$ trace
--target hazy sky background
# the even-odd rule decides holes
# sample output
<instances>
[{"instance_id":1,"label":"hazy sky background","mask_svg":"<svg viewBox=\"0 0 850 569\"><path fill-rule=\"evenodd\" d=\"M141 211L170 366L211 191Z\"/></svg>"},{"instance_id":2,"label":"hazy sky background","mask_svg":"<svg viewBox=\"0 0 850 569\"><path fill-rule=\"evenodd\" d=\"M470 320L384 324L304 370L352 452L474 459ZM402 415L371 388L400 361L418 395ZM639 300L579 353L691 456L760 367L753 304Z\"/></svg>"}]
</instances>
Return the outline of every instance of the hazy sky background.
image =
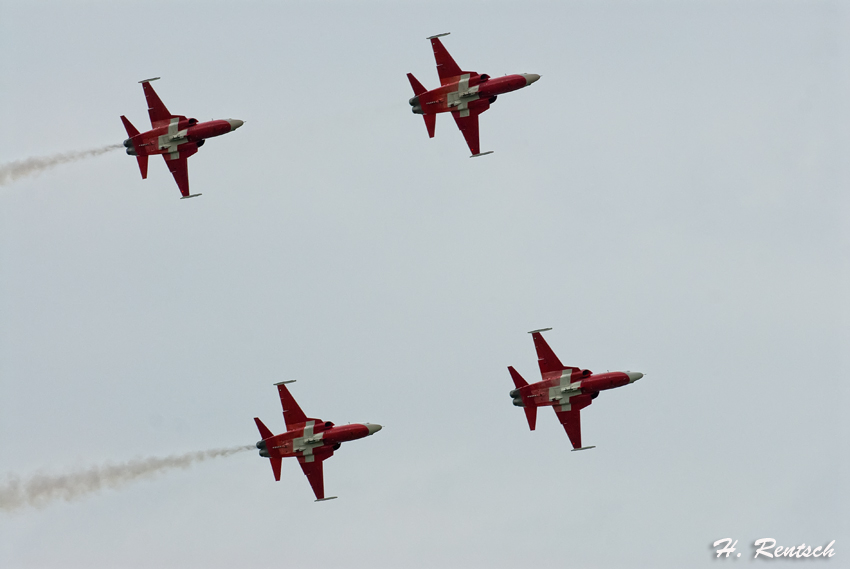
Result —
<instances>
[{"instance_id":1,"label":"hazy sky background","mask_svg":"<svg viewBox=\"0 0 850 569\"><path fill-rule=\"evenodd\" d=\"M106 2L2 2L0 9L0 163L121 142L126 136L118 117L124 113L141 131L149 126L140 79L162 76L154 86L171 112L201 119L245 119L242 129L208 142L189 162L191 190L204 196L183 202L165 164L154 156L143 182L134 159L118 151L0 187L0 474L60 473L97 464L256 442L255 415L277 433L284 429L274 382L297 378L291 390L307 414L338 423L371 421L386 427L373 437L344 445L325 466L326 491L341 498L318 505L295 459L284 461L282 480L275 484L268 461L248 452L66 503L0 515L0 566L12 568L449 567L749 567L753 540L770 536L785 545L837 543L833 568L850 558L848 515L848 230L849 13L843 2ZM509 364L531 381L540 380L529 330L550 326L546 338L564 363L597 371L634 369L647 375L633 386L603 393L583 414L583 442L598 448L575 454L553 412L542 410L534 433L510 400ZM481 119L481 149L495 154L473 160L451 117L440 116L433 141L408 105L410 71L429 89L439 84L427 36L449 31L443 42L462 68L490 74L539 73L539 83L501 97ZM742 559L713 561L712 541L736 538Z\"/></svg>"}]
</instances>

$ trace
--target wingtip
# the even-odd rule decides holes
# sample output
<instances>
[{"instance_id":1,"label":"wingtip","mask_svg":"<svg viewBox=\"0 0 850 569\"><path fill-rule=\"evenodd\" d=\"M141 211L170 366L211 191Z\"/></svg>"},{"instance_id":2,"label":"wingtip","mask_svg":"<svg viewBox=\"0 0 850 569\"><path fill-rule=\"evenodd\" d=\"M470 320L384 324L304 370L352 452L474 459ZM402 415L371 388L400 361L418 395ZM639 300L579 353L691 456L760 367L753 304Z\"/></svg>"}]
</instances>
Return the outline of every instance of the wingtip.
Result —
<instances>
[{"instance_id":1,"label":"wingtip","mask_svg":"<svg viewBox=\"0 0 850 569\"><path fill-rule=\"evenodd\" d=\"M443 33L427 37L426 39L430 40L450 35L451 32L445 32L447 33Z\"/></svg>"},{"instance_id":2,"label":"wingtip","mask_svg":"<svg viewBox=\"0 0 850 569\"><path fill-rule=\"evenodd\" d=\"M529 331L528 333L531 334L552 330L551 326L550 328L546 328Z\"/></svg>"},{"instance_id":3,"label":"wingtip","mask_svg":"<svg viewBox=\"0 0 850 569\"><path fill-rule=\"evenodd\" d=\"M315 502L320 502L332 500L339 498L336 496L332 496L330 497L323 498L319 499L316 499Z\"/></svg>"},{"instance_id":4,"label":"wingtip","mask_svg":"<svg viewBox=\"0 0 850 569\"><path fill-rule=\"evenodd\" d=\"M286 380L288 381L277 382L279 383L274 383L273 385L277 386L289 384L296 382L298 380Z\"/></svg>"},{"instance_id":5,"label":"wingtip","mask_svg":"<svg viewBox=\"0 0 850 569\"><path fill-rule=\"evenodd\" d=\"M147 83L158 80L161 78L159 77L154 77L152 78L151 78L139 81L138 83L142 84Z\"/></svg>"}]
</instances>

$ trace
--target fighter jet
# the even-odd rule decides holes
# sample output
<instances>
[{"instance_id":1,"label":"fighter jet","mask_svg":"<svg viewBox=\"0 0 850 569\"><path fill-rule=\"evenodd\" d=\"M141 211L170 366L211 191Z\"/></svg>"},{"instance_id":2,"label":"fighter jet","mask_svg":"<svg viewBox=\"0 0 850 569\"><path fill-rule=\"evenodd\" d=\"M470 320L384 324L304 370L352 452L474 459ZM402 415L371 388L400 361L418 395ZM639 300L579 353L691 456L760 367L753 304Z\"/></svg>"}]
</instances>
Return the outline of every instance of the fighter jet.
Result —
<instances>
[{"instance_id":1,"label":"fighter jet","mask_svg":"<svg viewBox=\"0 0 850 569\"><path fill-rule=\"evenodd\" d=\"M260 456L270 459L275 480L280 481L282 457L296 457L314 492L317 501L333 500L336 496L326 498L324 494L323 469L322 463L341 447L341 443L370 436L382 429L382 425L366 423L335 426L333 423L307 417L303 412L286 387L291 381L277 382L287 432L275 436L258 418L253 418L263 439L256 443Z\"/></svg>"},{"instance_id":2,"label":"fighter jet","mask_svg":"<svg viewBox=\"0 0 850 569\"><path fill-rule=\"evenodd\" d=\"M594 448L594 446L582 447L580 416L580 411L591 404L601 391L631 384L643 377L641 372L610 372L594 374L589 370L565 366L559 360L540 333L552 328L531 331L537 353L542 381L529 385L512 366L507 367L517 389L509 391L514 405L524 408L530 430L535 430L537 411L537 407L548 406L553 407L573 446L573 451Z\"/></svg>"},{"instance_id":3,"label":"fighter jet","mask_svg":"<svg viewBox=\"0 0 850 569\"><path fill-rule=\"evenodd\" d=\"M160 79L157 77L141 81L147 102L152 129L141 134L124 115L120 116L129 137L124 143L127 154L136 156L143 180L147 178L148 160L149 155L159 154L163 156L175 180L182 195L181 199L196 197L202 194L190 194L188 178L187 158L195 153L204 144L206 139L228 133L244 125L243 121L234 119L216 120L200 123L196 119L170 113L151 86L150 82Z\"/></svg>"},{"instance_id":4,"label":"fighter jet","mask_svg":"<svg viewBox=\"0 0 850 569\"><path fill-rule=\"evenodd\" d=\"M489 154L493 151L480 152L478 116L489 108L496 100L498 95L523 88L537 81L541 75L533 74L509 75L497 78L475 72L462 71L442 44L439 38L450 34L445 33L429 37L435 57L441 87L428 91L411 73L407 75L415 96L409 100L413 113L423 115L429 137L433 138L435 133L436 114L450 112L462 133L474 157Z\"/></svg>"}]
</instances>

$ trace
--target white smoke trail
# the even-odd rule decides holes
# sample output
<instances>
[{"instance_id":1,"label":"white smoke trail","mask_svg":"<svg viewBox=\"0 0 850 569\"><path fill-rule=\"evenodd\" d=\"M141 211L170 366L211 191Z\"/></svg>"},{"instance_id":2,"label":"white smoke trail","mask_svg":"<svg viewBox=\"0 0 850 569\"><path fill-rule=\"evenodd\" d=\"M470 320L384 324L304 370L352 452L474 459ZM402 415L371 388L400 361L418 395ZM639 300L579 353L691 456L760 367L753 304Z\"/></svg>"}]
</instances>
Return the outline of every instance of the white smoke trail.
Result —
<instances>
[{"instance_id":1,"label":"white smoke trail","mask_svg":"<svg viewBox=\"0 0 850 569\"><path fill-rule=\"evenodd\" d=\"M38 174L45 170L60 164L72 162L95 156L101 155L116 149L123 148L123 144L115 144L93 149L58 154L51 156L31 158L15 161L0 165L0 187L24 177Z\"/></svg>"},{"instance_id":2,"label":"white smoke trail","mask_svg":"<svg viewBox=\"0 0 850 569\"><path fill-rule=\"evenodd\" d=\"M252 445L208 450L164 457L153 457L128 461L122 464L97 466L84 470L62 475L52 475L36 474L23 481L14 476L0 487L0 511L13 511L27 506L40 507L61 499L71 501L87 494L95 493L105 488L118 488L139 479L153 476L164 470L180 468L185 469L195 463L218 457L224 457L256 448Z\"/></svg>"}]
</instances>

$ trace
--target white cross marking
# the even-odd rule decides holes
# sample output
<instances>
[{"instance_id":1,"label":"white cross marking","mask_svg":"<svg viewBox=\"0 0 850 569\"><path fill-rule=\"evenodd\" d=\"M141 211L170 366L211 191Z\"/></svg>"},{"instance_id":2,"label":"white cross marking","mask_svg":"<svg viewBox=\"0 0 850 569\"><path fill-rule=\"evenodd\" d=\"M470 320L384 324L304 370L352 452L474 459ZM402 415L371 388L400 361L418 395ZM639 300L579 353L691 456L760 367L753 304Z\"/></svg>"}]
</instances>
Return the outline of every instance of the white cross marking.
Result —
<instances>
[{"instance_id":1,"label":"white cross marking","mask_svg":"<svg viewBox=\"0 0 850 569\"><path fill-rule=\"evenodd\" d=\"M469 89L470 74L463 74L458 83L458 87L457 91L447 93L447 105L452 108L458 111L460 117L468 117L470 113L468 106L470 102L479 99L479 95L477 95L478 85Z\"/></svg>"},{"instance_id":2,"label":"white cross marking","mask_svg":"<svg viewBox=\"0 0 850 569\"><path fill-rule=\"evenodd\" d=\"M315 421L311 420L306 422L302 437L293 438L293 451L298 451L302 452L304 462L314 462L313 450L317 445L313 445L308 442L308 438L314 440L323 438L324 433L319 433L314 436L314 429Z\"/></svg>"},{"instance_id":3,"label":"white cross marking","mask_svg":"<svg viewBox=\"0 0 850 569\"><path fill-rule=\"evenodd\" d=\"M182 138L177 135L182 133L185 137L185 131L179 131L178 128L179 118L175 117L170 119L167 133L158 137L158 148L161 150L167 150L172 160L179 158L179 152L177 149L178 144L175 142L174 138Z\"/></svg>"},{"instance_id":4,"label":"white cross marking","mask_svg":"<svg viewBox=\"0 0 850 569\"><path fill-rule=\"evenodd\" d=\"M575 396L581 394L580 388L581 381L571 382L572 369L563 370L558 385L549 388L549 400L558 402L554 405L557 410L562 412L571 410L571 406L570 399Z\"/></svg>"}]
</instances>

